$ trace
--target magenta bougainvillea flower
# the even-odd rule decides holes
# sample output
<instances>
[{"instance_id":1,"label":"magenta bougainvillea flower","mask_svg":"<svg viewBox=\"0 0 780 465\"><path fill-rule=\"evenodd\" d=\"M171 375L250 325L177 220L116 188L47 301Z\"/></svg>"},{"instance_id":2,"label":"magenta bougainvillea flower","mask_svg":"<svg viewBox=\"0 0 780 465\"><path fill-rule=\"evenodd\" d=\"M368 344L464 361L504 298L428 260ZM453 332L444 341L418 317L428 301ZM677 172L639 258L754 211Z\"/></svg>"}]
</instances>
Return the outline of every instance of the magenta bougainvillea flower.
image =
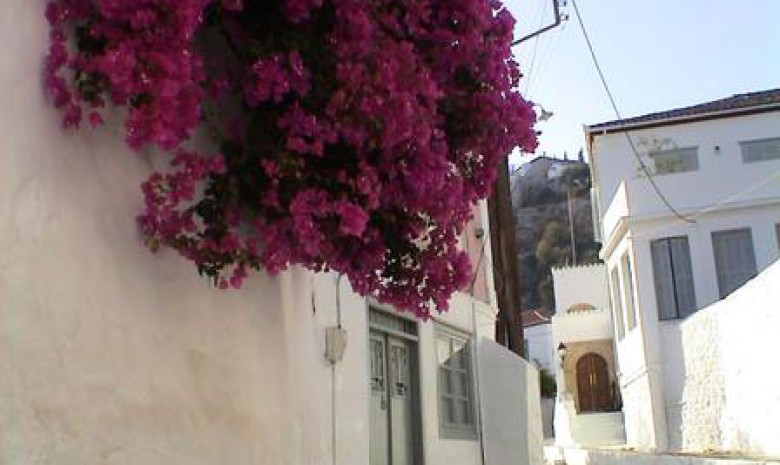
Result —
<instances>
[{"instance_id":1,"label":"magenta bougainvillea flower","mask_svg":"<svg viewBox=\"0 0 780 465\"><path fill-rule=\"evenodd\" d=\"M154 173L141 186L146 206L137 221L151 248L163 246L177 250L220 288L239 287L252 269L278 273L295 264L317 271L332 270L346 275L356 291L426 318L433 309L444 310L451 295L470 281L471 265L457 243L474 203L488 195L499 164L515 146L530 150L535 146L534 112L516 90L520 74L510 52L514 19L498 0L51 0L45 13L51 25L49 53L45 65L45 86L54 106L62 110L64 126L103 125L102 110L108 105L126 108L126 141L133 149L156 148L158 156L169 156L170 170Z\"/></svg>"}]
</instances>

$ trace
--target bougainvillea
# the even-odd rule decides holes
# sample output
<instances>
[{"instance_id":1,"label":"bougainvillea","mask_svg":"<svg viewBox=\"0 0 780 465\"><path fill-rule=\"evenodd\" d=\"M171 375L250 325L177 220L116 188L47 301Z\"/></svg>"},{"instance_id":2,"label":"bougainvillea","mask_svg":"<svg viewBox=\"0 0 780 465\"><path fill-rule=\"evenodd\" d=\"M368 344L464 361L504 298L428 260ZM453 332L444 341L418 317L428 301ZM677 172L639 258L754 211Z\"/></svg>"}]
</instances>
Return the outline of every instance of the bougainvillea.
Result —
<instances>
[{"instance_id":1,"label":"bougainvillea","mask_svg":"<svg viewBox=\"0 0 780 465\"><path fill-rule=\"evenodd\" d=\"M44 82L54 105L63 111L65 127L103 124L102 112L107 105L126 108L126 141L133 149L154 148L157 155L170 157L170 170L154 173L141 185L146 206L137 221L150 246L174 248L222 288L239 287L250 271L264 269L273 275L296 263L315 271L332 270L346 275L356 291L426 318L434 308L444 310L453 292L466 286L471 275L470 262L457 243L475 201L488 196L499 163L516 146L529 150L535 143L532 109L516 91L520 74L510 50L514 20L498 0L52 0L45 12L52 28Z\"/></svg>"}]
</instances>

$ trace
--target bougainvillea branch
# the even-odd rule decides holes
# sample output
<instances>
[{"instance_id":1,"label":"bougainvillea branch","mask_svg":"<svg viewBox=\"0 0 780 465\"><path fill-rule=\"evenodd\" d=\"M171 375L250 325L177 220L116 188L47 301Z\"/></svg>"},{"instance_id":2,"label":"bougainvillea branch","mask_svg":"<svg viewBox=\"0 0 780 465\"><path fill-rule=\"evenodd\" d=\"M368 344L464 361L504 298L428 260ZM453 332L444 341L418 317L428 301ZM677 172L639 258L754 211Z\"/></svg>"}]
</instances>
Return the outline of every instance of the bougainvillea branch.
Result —
<instances>
[{"instance_id":1,"label":"bougainvillea branch","mask_svg":"<svg viewBox=\"0 0 780 465\"><path fill-rule=\"evenodd\" d=\"M451 295L470 281L471 265L457 243L474 203L487 196L496 175L496 166L516 146L529 150L535 145L532 107L516 92L520 74L510 52L514 19L496 0L55 0L47 7L51 43L45 69L45 86L66 127L103 124L102 111L108 105L126 108L126 142L134 149L149 147L170 160L170 171L152 174L142 187L146 207L137 220L149 246L174 248L222 288L239 287L252 269L276 274L296 263L316 271L333 270L347 276L356 291L426 318L432 309L444 310ZM208 135L211 144L194 143L195 132Z\"/></svg>"}]
</instances>

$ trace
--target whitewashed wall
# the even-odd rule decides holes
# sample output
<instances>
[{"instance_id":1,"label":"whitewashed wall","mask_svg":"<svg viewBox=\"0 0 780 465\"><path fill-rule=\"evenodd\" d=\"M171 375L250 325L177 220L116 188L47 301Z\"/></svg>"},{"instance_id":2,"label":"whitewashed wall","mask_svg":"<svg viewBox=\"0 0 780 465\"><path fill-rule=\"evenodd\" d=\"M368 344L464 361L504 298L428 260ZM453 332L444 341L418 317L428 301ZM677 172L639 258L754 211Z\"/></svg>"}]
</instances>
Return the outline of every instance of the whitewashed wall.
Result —
<instances>
[{"instance_id":1,"label":"whitewashed wall","mask_svg":"<svg viewBox=\"0 0 780 465\"><path fill-rule=\"evenodd\" d=\"M489 465L513 465L524 463L531 465L541 465L543 436L541 419L539 383L538 372L534 366L518 358L501 346L487 339L483 339L479 345L480 375L482 379L482 395L483 401L482 414L485 439L485 463ZM524 418L533 419L526 422Z\"/></svg>"},{"instance_id":2,"label":"whitewashed wall","mask_svg":"<svg viewBox=\"0 0 780 465\"><path fill-rule=\"evenodd\" d=\"M716 450L743 452L780 458L780 372L777 368L777 340L780 329L780 315L777 304L780 300L780 261L724 300L698 312L680 325L685 378L680 395L682 408L682 449L690 451Z\"/></svg>"},{"instance_id":3,"label":"whitewashed wall","mask_svg":"<svg viewBox=\"0 0 780 465\"><path fill-rule=\"evenodd\" d=\"M598 309L607 309L609 305L606 271L603 265L595 264L557 268L553 268L552 271L557 315L565 314L567 309L574 304L585 303L592 305Z\"/></svg>"}]
</instances>

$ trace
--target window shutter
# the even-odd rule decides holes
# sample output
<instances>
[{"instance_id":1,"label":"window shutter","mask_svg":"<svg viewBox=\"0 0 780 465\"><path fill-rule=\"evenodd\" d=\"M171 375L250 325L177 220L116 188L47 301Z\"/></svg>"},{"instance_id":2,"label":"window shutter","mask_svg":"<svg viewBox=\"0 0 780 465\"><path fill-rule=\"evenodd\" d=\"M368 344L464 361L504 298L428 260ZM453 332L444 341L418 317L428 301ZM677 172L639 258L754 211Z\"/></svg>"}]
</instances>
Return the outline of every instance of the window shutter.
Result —
<instances>
[{"instance_id":1,"label":"window shutter","mask_svg":"<svg viewBox=\"0 0 780 465\"><path fill-rule=\"evenodd\" d=\"M744 163L751 163L771 160L780 159L780 138L776 138L770 139L740 142L742 158Z\"/></svg>"},{"instance_id":2,"label":"window shutter","mask_svg":"<svg viewBox=\"0 0 780 465\"><path fill-rule=\"evenodd\" d=\"M652 241L651 246L651 250L657 303L659 318L662 320L672 319L677 317L674 288L674 284L672 264L670 248L668 239Z\"/></svg>"},{"instance_id":3,"label":"window shutter","mask_svg":"<svg viewBox=\"0 0 780 465\"><path fill-rule=\"evenodd\" d=\"M694 282L689 245L687 237L679 237L669 239L670 252L672 264L678 316L683 317L687 317L696 311L696 302Z\"/></svg>"},{"instance_id":4,"label":"window shutter","mask_svg":"<svg viewBox=\"0 0 780 465\"><path fill-rule=\"evenodd\" d=\"M719 289L721 298L725 297L756 275L756 265L752 237L750 228L734 230L712 232L712 239Z\"/></svg>"}]
</instances>

